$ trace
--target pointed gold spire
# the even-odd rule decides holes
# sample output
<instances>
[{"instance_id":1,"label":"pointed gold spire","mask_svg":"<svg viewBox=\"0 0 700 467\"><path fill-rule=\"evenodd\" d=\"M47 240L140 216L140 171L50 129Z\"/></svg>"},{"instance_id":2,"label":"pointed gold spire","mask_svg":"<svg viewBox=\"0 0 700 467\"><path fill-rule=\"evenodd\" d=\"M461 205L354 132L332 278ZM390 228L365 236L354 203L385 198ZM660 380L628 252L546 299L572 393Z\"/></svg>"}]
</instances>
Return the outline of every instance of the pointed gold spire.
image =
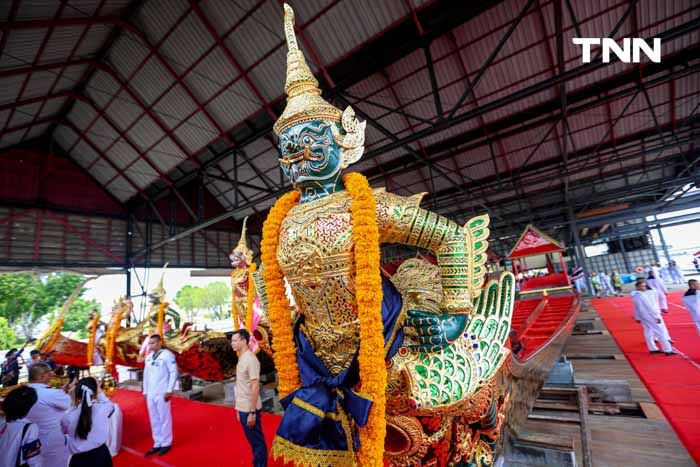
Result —
<instances>
[{"instance_id":1,"label":"pointed gold spire","mask_svg":"<svg viewBox=\"0 0 700 467\"><path fill-rule=\"evenodd\" d=\"M238 253L243 254L246 258L248 264L251 264L253 259L253 251L248 247L247 242L246 234L247 228L247 221L248 217L246 216L244 219L241 234L239 241L237 245L232 252L233 254Z\"/></svg>"},{"instance_id":2,"label":"pointed gold spire","mask_svg":"<svg viewBox=\"0 0 700 467\"><path fill-rule=\"evenodd\" d=\"M321 120L341 123L342 112L322 98L318 82L313 75L297 42L294 29L294 10L285 2L284 7L284 26L286 39L288 47L287 62L287 72L285 84L285 91L287 95L287 106L273 128L278 137L285 130L297 124L314 120Z\"/></svg>"}]
</instances>

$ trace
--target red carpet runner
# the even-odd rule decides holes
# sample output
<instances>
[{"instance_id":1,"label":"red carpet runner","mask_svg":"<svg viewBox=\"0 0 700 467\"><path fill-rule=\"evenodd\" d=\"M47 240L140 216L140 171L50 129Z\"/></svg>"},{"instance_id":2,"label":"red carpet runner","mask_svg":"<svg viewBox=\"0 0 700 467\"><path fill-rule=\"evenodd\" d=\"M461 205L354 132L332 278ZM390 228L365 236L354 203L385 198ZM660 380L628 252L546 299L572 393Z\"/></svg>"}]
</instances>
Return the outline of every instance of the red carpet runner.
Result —
<instances>
[{"instance_id":1,"label":"red carpet runner","mask_svg":"<svg viewBox=\"0 0 700 467\"><path fill-rule=\"evenodd\" d=\"M681 298L682 293L673 293L668 295L669 313L664 315L664 320L674 341L673 347L680 354L675 356L655 355L650 354L645 343L641 326L634 321L632 301L629 297L618 298L596 299L591 301L593 306L597 310L611 334L653 397L696 463L700 465L700 339L688 313L684 309Z\"/></svg>"},{"instance_id":2,"label":"red carpet runner","mask_svg":"<svg viewBox=\"0 0 700 467\"><path fill-rule=\"evenodd\" d=\"M239 466L252 466L252 453L234 409L226 407L178 398L174 398L172 406L174 435L172 450L164 456L153 455L147 458L142 455L153 446L149 421L145 400L141 394L133 391L121 390L114 396L113 401L119 404L123 413L123 432L122 451L114 459L114 466L119 467L145 466L180 467L205 466L210 467ZM268 414L262 414L262 424L269 450L271 443L280 421L280 417ZM269 465L276 465L270 461Z\"/></svg>"}]
</instances>

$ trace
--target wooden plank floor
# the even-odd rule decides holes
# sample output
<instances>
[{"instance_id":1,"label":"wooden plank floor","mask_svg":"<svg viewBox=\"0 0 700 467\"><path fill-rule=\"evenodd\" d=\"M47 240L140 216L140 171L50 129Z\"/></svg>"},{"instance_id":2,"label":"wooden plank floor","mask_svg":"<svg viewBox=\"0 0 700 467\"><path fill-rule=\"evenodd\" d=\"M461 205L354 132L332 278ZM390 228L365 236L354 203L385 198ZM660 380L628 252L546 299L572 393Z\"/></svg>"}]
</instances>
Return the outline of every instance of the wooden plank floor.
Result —
<instances>
[{"instance_id":1,"label":"wooden plank floor","mask_svg":"<svg viewBox=\"0 0 700 467\"><path fill-rule=\"evenodd\" d=\"M695 465L668 422L664 419L647 390L625 358L594 309L585 300L576 323L591 322L593 333L600 330L600 334L571 335L564 349L564 354L575 357L571 360L575 373L576 384L594 380L626 380L630 385L632 401L639 402L647 416L595 415L589 413L589 424L591 432L593 465L597 467L621 467L663 465L667 467L682 467ZM528 438L558 439L564 444L569 443L575 450L577 460L581 460L579 425L575 423L564 423L542 420L528 420L522 433ZM540 415L556 415L553 411L538 411Z\"/></svg>"}]
</instances>

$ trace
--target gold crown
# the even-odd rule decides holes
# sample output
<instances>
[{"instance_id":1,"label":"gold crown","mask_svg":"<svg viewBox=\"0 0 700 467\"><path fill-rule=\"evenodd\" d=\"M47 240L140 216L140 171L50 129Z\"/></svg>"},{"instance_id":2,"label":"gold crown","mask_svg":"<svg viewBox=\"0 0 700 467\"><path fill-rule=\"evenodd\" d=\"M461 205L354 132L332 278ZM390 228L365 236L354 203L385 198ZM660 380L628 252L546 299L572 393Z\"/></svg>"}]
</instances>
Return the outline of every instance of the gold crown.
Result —
<instances>
[{"instance_id":1,"label":"gold crown","mask_svg":"<svg viewBox=\"0 0 700 467\"><path fill-rule=\"evenodd\" d=\"M274 125L273 129L278 136L285 130L297 124L314 120L321 120L341 123L342 112L322 98L318 83L311 71L302 52L298 47L294 29L294 12L290 6L284 3L284 25L286 40L288 45L287 64L287 73L285 85L285 91L287 95L287 104L281 116Z\"/></svg>"},{"instance_id":2,"label":"gold crown","mask_svg":"<svg viewBox=\"0 0 700 467\"><path fill-rule=\"evenodd\" d=\"M247 217L245 217L243 223L241 234L239 241L236 247L233 249L232 254L239 253L244 255L248 264L251 265L253 258L253 251L249 248L247 244L246 233Z\"/></svg>"}]
</instances>

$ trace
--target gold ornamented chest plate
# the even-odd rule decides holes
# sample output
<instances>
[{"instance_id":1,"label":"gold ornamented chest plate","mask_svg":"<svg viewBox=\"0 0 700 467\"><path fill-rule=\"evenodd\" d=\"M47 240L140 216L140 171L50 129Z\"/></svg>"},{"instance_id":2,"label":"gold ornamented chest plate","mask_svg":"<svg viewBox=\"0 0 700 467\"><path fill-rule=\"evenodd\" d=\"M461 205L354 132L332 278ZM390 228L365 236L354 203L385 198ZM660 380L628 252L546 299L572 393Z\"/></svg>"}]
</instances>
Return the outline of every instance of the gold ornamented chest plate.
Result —
<instances>
[{"instance_id":1,"label":"gold ornamented chest plate","mask_svg":"<svg viewBox=\"0 0 700 467\"><path fill-rule=\"evenodd\" d=\"M282 223L277 258L282 271L290 285L299 310L305 317L305 333L317 354L332 374L338 374L350 364L359 342L359 324L355 299L354 242L352 236L352 218L349 207L350 199L345 191L294 207Z\"/></svg>"}]
</instances>

